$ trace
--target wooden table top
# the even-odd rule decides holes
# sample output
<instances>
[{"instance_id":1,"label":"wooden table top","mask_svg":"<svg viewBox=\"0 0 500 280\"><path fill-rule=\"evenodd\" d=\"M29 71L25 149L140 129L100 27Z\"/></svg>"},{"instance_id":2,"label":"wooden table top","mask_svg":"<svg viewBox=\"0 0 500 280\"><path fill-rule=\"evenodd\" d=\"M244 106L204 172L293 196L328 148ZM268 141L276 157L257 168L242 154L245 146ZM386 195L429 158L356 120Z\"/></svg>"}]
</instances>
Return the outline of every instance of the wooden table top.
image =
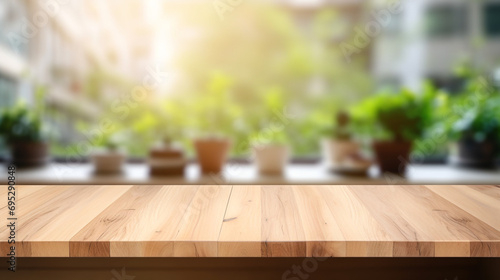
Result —
<instances>
[{"instance_id":1,"label":"wooden table top","mask_svg":"<svg viewBox=\"0 0 500 280\"><path fill-rule=\"evenodd\" d=\"M459 185L451 186L193 186L144 186L17 186L17 223L16 244L17 256L44 257L331 257L500 257L500 187L492 185L472 186ZM5 256L10 246L7 242L10 230L3 225L0 229L0 253ZM3 185L0 191L2 199L0 217L7 225L7 188Z\"/></svg>"}]
</instances>

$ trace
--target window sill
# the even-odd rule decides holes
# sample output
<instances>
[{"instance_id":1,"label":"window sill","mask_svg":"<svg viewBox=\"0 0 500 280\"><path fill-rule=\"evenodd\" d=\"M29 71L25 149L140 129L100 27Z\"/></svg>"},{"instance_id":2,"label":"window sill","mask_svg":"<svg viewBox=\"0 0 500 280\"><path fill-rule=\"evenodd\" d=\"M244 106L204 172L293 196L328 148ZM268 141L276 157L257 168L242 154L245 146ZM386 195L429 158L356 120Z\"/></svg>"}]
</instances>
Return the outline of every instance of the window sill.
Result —
<instances>
[{"instance_id":1,"label":"window sill","mask_svg":"<svg viewBox=\"0 0 500 280\"><path fill-rule=\"evenodd\" d=\"M181 185L194 184L214 185L225 184L229 185L248 184L323 184L327 185L360 184L383 185L412 184L500 184L500 170L480 170L466 169L445 165L432 164L426 165L410 165L406 178L385 174L380 175L376 167L371 169L368 176L362 177L340 175L328 171L327 167L321 163L315 164L288 164L284 176L260 176L252 164L234 163L227 164L221 175L201 175L197 164L190 164L186 167L184 176L174 177L153 177L149 175L149 167L143 163L127 163L120 174L105 175L95 174L92 165L87 163L78 164L69 164L53 163L43 167L34 169L19 169L16 174L16 183L20 185L37 184L65 185L70 184L161 184ZM3 173L0 178L3 182L7 182L7 172Z\"/></svg>"}]
</instances>

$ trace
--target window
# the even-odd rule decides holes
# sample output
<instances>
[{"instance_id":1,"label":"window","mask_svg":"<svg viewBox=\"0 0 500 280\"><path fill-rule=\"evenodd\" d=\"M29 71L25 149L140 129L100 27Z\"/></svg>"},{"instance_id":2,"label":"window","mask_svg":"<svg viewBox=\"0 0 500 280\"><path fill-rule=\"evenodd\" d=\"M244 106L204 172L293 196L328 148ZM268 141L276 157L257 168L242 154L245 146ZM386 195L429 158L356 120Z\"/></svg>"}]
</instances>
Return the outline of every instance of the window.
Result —
<instances>
[{"instance_id":1,"label":"window","mask_svg":"<svg viewBox=\"0 0 500 280\"><path fill-rule=\"evenodd\" d=\"M17 92L17 83L13 80L8 78L1 73L0 74L0 100L2 100L0 108L1 107L5 107L12 106L15 102L15 100Z\"/></svg>"},{"instance_id":2,"label":"window","mask_svg":"<svg viewBox=\"0 0 500 280\"><path fill-rule=\"evenodd\" d=\"M24 38L20 35L22 34L21 30L23 21L22 20L27 18L26 15L26 9L20 1L4 1L0 7L0 44L5 47L15 52L20 55L26 56L28 51L26 42L24 43L26 38Z\"/></svg>"},{"instance_id":3,"label":"window","mask_svg":"<svg viewBox=\"0 0 500 280\"><path fill-rule=\"evenodd\" d=\"M500 3L488 3L483 6L483 27L485 35L489 37L496 36L500 36Z\"/></svg>"},{"instance_id":4,"label":"window","mask_svg":"<svg viewBox=\"0 0 500 280\"><path fill-rule=\"evenodd\" d=\"M468 24L467 9L466 11L465 6L457 5L434 5L429 7L426 14L425 23L425 29L427 36L433 38L440 37L444 37L465 35Z\"/></svg>"},{"instance_id":5,"label":"window","mask_svg":"<svg viewBox=\"0 0 500 280\"><path fill-rule=\"evenodd\" d=\"M428 80L434 84L437 88L444 90L451 93L456 93L461 91L464 90L466 81L463 78L450 76L441 76L431 75L427 77L427 81Z\"/></svg>"}]
</instances>

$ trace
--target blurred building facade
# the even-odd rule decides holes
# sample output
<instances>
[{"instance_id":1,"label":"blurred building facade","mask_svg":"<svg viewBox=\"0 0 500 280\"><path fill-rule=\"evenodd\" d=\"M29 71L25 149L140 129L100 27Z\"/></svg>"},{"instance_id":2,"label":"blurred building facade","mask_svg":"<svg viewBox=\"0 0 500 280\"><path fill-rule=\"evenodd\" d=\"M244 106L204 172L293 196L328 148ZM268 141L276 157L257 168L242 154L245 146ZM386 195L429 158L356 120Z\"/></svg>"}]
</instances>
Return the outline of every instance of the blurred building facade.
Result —
<instances>
[{"instance_id":1,"label":"blurred building facade","mask_svg":"<svg viewBox=\"0 0 500 280\"><path fill-rule=\"evenodd\" d=\"M146 67L153 65L162 52L161 44L153 44L150 39L157 37L158 26L165 21L160 15L164 1L127 1L127 5L121 5L116 1L83 1L53 0L41 1L19 0L3 0L0 6L0 84L2 98L7 105L15 101L10 92L18 92L22 96L31 89L22 82L30 81L51 86L49 100L54 105L66 108L75 103L82 107L86 100L79 100L84 80L87 74L95 69L106 69L133 80L139 80ZM430 78L440 85L447 87L457 86L451 69L462 59L468 59L474 65L487 71L495 71L500 55L500 0L478 1L456 0L425 0L413 1L401 0L401 13L391 14L389 22L383 26L381 32L369 40L371 44L362 51L369 56L371 73L378 82L417 87L424 78ZM344 1L340 0L308 1L289 0L286 5L291 6L300 26L307 26L309 18L322 9L335 8L354 32L354 27L365 28L370 21L377 21L377 12L387 10L389 4L385 1ZM92 106L88 103L86 111L93 115ZM335 43L342 42L337 38Z\"/></svg>"},{"instance_id":2,"label":"blurred building facade","mask_svg":"<svg viewBox=\"0 0 500 280\"><path fill-rule=\"evenodd\" d=\"M72 142L74 121L80 118L94 118L99 115L100 108L95 107L106 102L93 102L92 97L85 94L88 76L98 69L124 77L136 84L140 84L146 69L168 59L168 20L162 17L162 12L169 1L156 0L152 1L128 0L125 4L118 0L103 1L95 0L78 1L68 0L0 0L0 90L1 106L11 106L20 96L29 102L33 99L34 88L39 84L47 87L46 104L61 116L54 119L67 142ZM460 81L454 78L453 67L462 59L469 59L472 64L489 72L495 72L500 58L500 0L477 1L457 0L400 0L401 12L391 13L389 19L375 36L370 36L370 44L363 48L360 54L368 58L367 67L379 85L405 85L418 89L423 79L429 78L440 86L452 89L460 85ZM354 32L356 27L363 29L371 22L377 21L377 13L388 9L388 1L365 0L322 0L310 1L289 0L283 1L297 19L298 25L306 31L312 17L323 9L336 9L348 27L346 32ZM100 99L112 99L123 94L111 87L98 94ZM348 35L332 38L332 47L338 47Z\"/></svg>"},{"instance_id":3,"label":"blurred building facade","mask_svg":"<svg viewBox=\"0 0 500 280\"><path fill-rule=\"evenodd\" d=\"M99 117L100 105L84 93L88 84L87 78L94 72L99 71L116 74L138 84L144 74L145 65L152 65L156 51L147 39L154 37L152 25L157 24L155 14L157 8L153 5L159 1L152 1L149 5L137 0L127 1L127 5L120 5L120 1L106 1L90 0L84 1L62 0L1 0L0 6L0 89L1 107L11 106L20 98L29 103L33 102L35 89L40 85L46 88L45 103L54 113L52 121L64 135L58 136L69 143L75 135L73 126L76 120ZM111 86L109 92L103 92L99 98L115 99L118 94ZM145 40L130 39L137 34L142 34ZM138 20L131 21L131 16Z\"/></svg>"},{"instance_id":4,"label":"blurred building facade","mask_svg":"<svg viewBox=\"0 0 500 280\"><path fill-rule=\"evenodd\" d=\"M367 66L377 83L382 86L408 86L417 90L421 85L423 80L429 79L439 86L454 91L461 87L461 81L456 76L454 69L460 62L467 62L472 66L495 76L500 76L497 69L500 62L500 1L496 0L473 1L461 0L396 0L392 1L362 0L351 1L337 0L326 0L308 1L292 0L287 2L296 16L299 26L307 27L311 18L322 10L332 8L338 11L341 18L351 27L347 28L356 38L358 30L362 30L363 35L368 37L369 45L361 47L361 54L369 57ZM342 44L348 36L332 39L336 47ZM393 12L390 7L395 4L402 6L398 12Z\"/></svg>"},{"instance_id":5,"label":"blurred building facade","mask_svg":"<svg viewBox=\"0 0 500 280\"><path fill-rule=\"evenodd\" d=\"M500 59L500 1L432 0L421 0L417 1L404 1L402 13L394 17L394 26L399 26L396 32L384 32L375 42L372 56L373 62L373 75L380 81L388 81L418 89L423 79L429 79L439 86L454 91L460 87L460 80L456 78L453 70L459 62L468 61L470 65L487 73L494 74L499 65Z\"/></svg>"}]
</instances>

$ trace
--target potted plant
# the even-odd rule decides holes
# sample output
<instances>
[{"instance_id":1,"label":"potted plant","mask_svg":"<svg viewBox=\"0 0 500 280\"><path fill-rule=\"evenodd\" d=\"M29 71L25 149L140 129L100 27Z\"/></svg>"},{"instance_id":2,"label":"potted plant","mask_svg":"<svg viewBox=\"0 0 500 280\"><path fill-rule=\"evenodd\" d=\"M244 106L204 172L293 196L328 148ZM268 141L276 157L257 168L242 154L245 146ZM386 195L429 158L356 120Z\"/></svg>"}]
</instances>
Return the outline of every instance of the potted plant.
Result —
<instances>
[{"instance_id":1,"label":"potted plant","mask_svg":"<svg viewBox=\"0 0 500 280\"><path fill-rule=\"evenodd\" d=\"M184 173L184 169L187 162L184 155L183 149L173 144L170 136L166 136L161 143L159 143L149 150L149 158L150 174L154 176L182 176Z\"/></svg>"},{"instance_id":2,"label":"potted plant","mask_svg":"<svg viewBox=\"0 0 500 280\"><path fill-rule=\"evenodd\" d=\"M91 155L91 160L94 167L94 172L101 174L109 174L120 173L123 167L126 160L126 153L119 148L119 138L117 134L110 136L105 136L103 140L100 144L101 147L95 150Z\"/></svg>"},{"instance_id":3,"label":"potted plant","mask_svg":"<svg viewBox=\"0 0 500 280\"><path fill-rule=\"evenodd\" d=\"M186 125L187 117L185 104L175 99L169 99L165 100L160 100L153 104L149 105L148 110L139 110L137 116L132 125L134 129L134 138L141 138L145 142L151 145L147 152L148 156L149 173L153 176L183 176L185 167L187 163L184 150L180 142L184 137L184 129Z\"/></svg>"},{"instance_id":4,"label":"potted plant","mask_svg":"<svg viewBox=\"0 0 500 280\"><path fill-rule=\"evenodd\" d=\"M231 101L229 93L231 82L227 76L222 74L217 74L212 76L207 89L207 93L194 104L195 113L191 115L194 119L193 122L197 129L197 136L193 142L198 163L203 174L220 173L226 161L231 149L231 143L230 135L234 133L235 123L241 110Z\"/></svg>"},{"instance_id":5,"label":"potted plant","mask_svg":"<svg viewBox=\"0 0 500 280\"><path fill-rule=\"evenodd\" d=\"M243 148L249 148L253 162L256 165L258 173L265 175L282 175L290 156L288 127L290 124L286 114L285 105L285 91L282 87L271 85L260 88L262 92L257 95L260 97L260 105L257 111L249 112L245 119L248 130L245 134L250 135L245 143L251 144Z\"/></svg>"},{"instance_id":6,"label":"potted plant","mask_svg":"<svg viewBox=\"0 0 500 280\"><path fill-rule=\"evenodd\" d=\"M3 139L10 148L10 161L18 167L31 167L43 165L49 161L49 145L46 138L48 134L36 109L29 109L23 104L19 104L12 108L4 110L0 114L0 132Z\"/></svg>"},{"instance_id":7,"label":"potted plant","mask_svg":"<svg viewBox=\"0 0 500 280\"><path fill-rule=\"evenodd\" d=\"M253 155L258 172L263 175L278 175L283 174L287 163L289 159L289 153L288 139L283 130L278 130L276 131L261 131L252 137L251 142L252 143Z\"/></svg>"},{"instance_id":8,"label":"potted plant","mask_svg":"<svg viewBox=\"0 0 500 280\"><path fill-rule=\"evenodd\" d=\"M362 158L360 146L358 142L353 139L351 131L350 122L351 122L349 114L347 112L341 111L336 116L335 126L327 132L330 137L322 139L323 157L328 167L333 171L341 173L354 174L365 174L370 166L371 162Z\"/></svg>"},{"instance_id":9,"label":"potted plant","mask_svg":"<svg viewBox=\"0 0 500 280\"><path fill-rule=\"evenodd\" d=\"M452 150L450 154L452 162L461 166L480 168L490 168L495 166L495 160L499 149L500 131L500 97L498 91L485 80L480 78L472 78L468 82L463 92L457 96L451 99L451 116L449 125L450 135L457 142L452 145Z\"/></svg>"},{"instance_id":10,"label":"potted plant","mask_svg":"<svg viewBox=\"0 0 500 280\"><path fill-rule=\"evenodd\" d=\"M425 89L421 94L417 94L407 89L402 89L399 93L389 92L383 92L368 99L353 108L352 113L358 129L373 139L372 146L376 159L381 171L405 175L413 141L423 136L426 130L432 123L432 114L435 103L435 91L432 86L426 85Z\"/></svg>"}]
</instances>

